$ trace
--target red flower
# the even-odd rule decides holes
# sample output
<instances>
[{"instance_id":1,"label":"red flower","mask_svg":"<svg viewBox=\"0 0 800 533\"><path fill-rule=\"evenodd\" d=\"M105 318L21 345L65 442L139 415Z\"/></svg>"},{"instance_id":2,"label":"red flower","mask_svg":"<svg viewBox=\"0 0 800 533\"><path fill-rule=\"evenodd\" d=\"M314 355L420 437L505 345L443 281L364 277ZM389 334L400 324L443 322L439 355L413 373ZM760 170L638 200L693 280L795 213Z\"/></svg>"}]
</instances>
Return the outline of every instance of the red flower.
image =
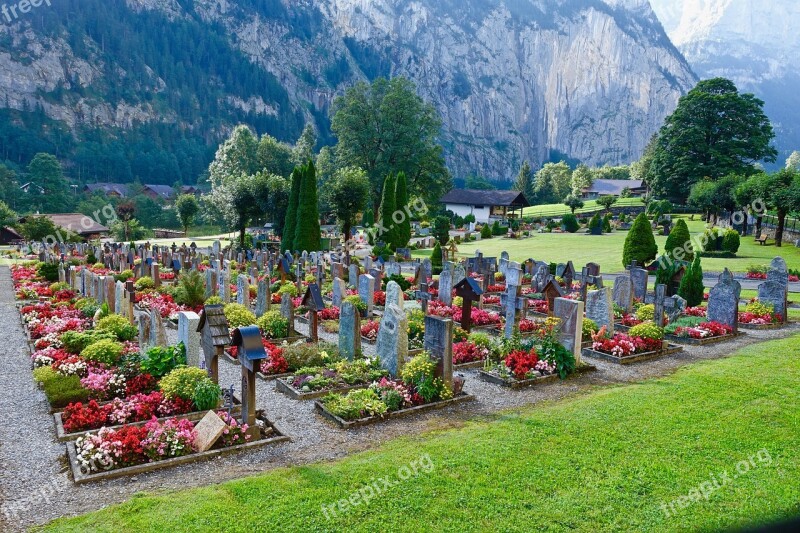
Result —
<instances>
[{"instance_id":1,"label":"red flower","mask_svg":"<svg viewBox=\"0 0 800 533\"><path fill-rule=\"evenodd\" d=\"M534 369L539 360L538 356L534 350L527 352L518 350L510 353L505 360L505 364L511 371L517 379L521 380L525 379L529 372Z\"/></svg>"}]
</instances>

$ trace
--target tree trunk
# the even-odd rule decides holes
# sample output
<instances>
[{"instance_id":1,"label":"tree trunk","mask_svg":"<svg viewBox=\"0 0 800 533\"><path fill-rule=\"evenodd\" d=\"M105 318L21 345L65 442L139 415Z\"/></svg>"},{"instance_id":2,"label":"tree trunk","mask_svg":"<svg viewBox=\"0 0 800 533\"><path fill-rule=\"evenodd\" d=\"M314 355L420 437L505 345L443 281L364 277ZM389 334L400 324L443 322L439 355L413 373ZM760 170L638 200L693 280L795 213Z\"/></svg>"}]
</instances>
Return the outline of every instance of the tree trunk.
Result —
<instances>
[{"instance_id":1,"label":"tree trunk","mask_svg":"<svg viewBox=\"0 0 800 533\"><path fill-rule=\"evenodd\" d=\"M754 234L754 238L756 239L760 238L761 231L762 225L762 216L760 215L756 217L756 225Z\"/></svg>"},{"instance_id":2,"label":"tree trunk","mask_svg":"<svg viewBox=\"0 0 800 533\"><path fill-rule=\"evenodd\" d=\"M743 215L742 232L742 236L746 236L748 233L748 213L746 209L742 210Z\"/></svg>"},{"instance_id":3,"label":"tree trunk","mask_svg":"<svg viewBox=\"0 0 800 533\"><path fill-rule=\"evenodd\" d=\"M782 240L785 223L786 211L778 209L778 222L775 235L776 247L782 247Z\"/></svg>"},{"instance_id":4,"label":"tree trunk","mask_svg":"<svg viewBox=\"0 0 800 533\"><path fill-rule=\"evenodd\" d=\"M239 234L240 232L239 239L240 249L244 251L246 226L241 226L239 229Z\"/></svg>"}]
</instances>

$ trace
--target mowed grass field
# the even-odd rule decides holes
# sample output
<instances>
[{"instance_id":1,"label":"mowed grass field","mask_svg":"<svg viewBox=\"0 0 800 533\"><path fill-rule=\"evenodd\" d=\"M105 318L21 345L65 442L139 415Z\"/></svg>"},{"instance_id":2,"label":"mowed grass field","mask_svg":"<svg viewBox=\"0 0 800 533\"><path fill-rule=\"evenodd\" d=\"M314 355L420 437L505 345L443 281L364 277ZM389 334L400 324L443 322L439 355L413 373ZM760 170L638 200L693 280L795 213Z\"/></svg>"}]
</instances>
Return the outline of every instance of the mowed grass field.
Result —
<instances>
[{"instance_id":1,"label":"mowed grass field","mask_svg":"<svg viewBox=\"0 0 800 533\"><path fill-rule=\"evenodd\" d=\"M600 388L563 400L526 407L452 429L402 438L335 462L274 470L258 476L198 489L138 496L127 502L76 518L58 520L43 528L47 531L152 531L156 532L297 530L318 531L715 531L775 520L800 512L800 356L800 336L749 346L728 358L692 364L670 376L629 385ZM339 510L335 503L365 493L382 477L392 482L380 495Z\"/></svg>"},{"instance_id":2,"label":"mowed grass field","mask_svg":"<svg viewBox=\"0 0 800 533\"><path fill-rule=\"evenodd\" d=\"M508 252L512 260L521 262L529 258L558 263L565 263L571 259L578 269L589 262L595 262L601 265L602 271L610 273L623 271L622 254L627 231L617 231L599 236L592 236L582 231L574 234L562 233L536 233L532 238L516 240L499 237L457 245L461 256L474 256L476 250L480 250L485 256L499 256L503 250ZM735 272L746 272L749 265L767 265L777 255L783 256L790 268L800 269L800 250L791 243L786 243L780 248L775 247L773 239L767 246L758 245L751 236L741 238L741 245L736 258L727 259L715 258L702 258L703 271L721 271L726 267ZM705 223L698 219L692 220L678 214L673 219L684 218L693 237L701 235L705 229ZM660 254L664 252L666 237L655 235ZM430 250L418 250L413 253L418 257L430 257Z\"/></svg>"}]
</instances>

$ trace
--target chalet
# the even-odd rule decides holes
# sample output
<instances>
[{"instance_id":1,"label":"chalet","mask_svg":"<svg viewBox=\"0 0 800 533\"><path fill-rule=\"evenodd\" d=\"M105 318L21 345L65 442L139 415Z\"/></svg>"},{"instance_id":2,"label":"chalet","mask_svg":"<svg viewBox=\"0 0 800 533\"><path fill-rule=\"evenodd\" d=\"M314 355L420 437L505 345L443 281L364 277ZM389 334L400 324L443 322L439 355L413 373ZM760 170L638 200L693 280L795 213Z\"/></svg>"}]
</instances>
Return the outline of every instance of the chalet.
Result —
<instances>
[{"instance_id":1,"label":"chalet","mask_svg":"<svg viewBox=\"0 0 800 533\"><path fill-rule=\"evenodd\" d=\"M127 184L113 183L93 183L84 186L83 191L88 194L92 194L99 192L109 197L122 198L127 198L130 194L130 186ZM153 199L170 200L175 197L175 191L172 186L162 185L146 184L142 186L142 193ZM193 186L183 186L180 190L187 194L198 194L198 189Z\"/></svg>"},{"instance_id":2,"label":"chalet","mask_svg":"<svg viewBox=\"0 0 800 533\"><path fill-rule=\"evenodd\" d=\"M602 179L595 179L591 186L583 189L582 194L583 199L596 199L602 196L614 196L618 197L622 195L624 190L628 188L631 197L642 197L646 195L648 190L646 183L642 180L624 180Z\"/></svg>"},{"instance_id":3,"label":"chalet","mask_svg":"<svg viewBox=\"0 0 800 533\"><path fill-rule=\"evenodd\" d=\"M65 240L70 236L76 235L86 240L92 240L107 236L110 232L109 228L101 224L89 216L78 213L68 213L64 214L29 215L32 216L41 216L49 218L57 228L64 230L65 234L59 237ZM27 220L25 216L18 221L22 224Z\"/></svg>"},{"instance_id":4,"label":"chalet","mask_svg":"<svg viewBox=\"0 0 800 533\"><path fill-rule=\"evenodd\" d=\"M0 244L5 245L22 243L25 239L12 227L2 227L0 230Z\"/></svg>"},{"instance_id":5,"label":"chalet","mask_svg":"<svg viewBox=\"0 0 800 533\"><path fill-rule=\"evenodd\" d=\"M521 216L523 208L531 206L527 200L521 192L517 191L460 189L453 189L441 198L441 202L445 204L445 208L459 216L463 217L470 214L474 215L477 223L487 223L494 220L514 218Z\"/></svg>"}]
</instances>

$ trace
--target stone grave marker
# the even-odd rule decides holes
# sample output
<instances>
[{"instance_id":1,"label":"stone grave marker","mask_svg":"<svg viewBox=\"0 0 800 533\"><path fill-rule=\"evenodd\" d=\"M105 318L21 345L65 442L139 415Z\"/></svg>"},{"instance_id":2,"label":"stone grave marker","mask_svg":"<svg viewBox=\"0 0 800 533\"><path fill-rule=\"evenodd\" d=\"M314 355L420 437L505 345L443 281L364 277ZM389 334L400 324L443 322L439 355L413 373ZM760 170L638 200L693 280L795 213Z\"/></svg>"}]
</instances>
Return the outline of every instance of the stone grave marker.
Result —
<instances>
[{"instance_id":1,"label":"stone grave marker","mask_svg":"<svg viewBox=\"0 0 800 533\"><path fill-rule=\"evenodd\" d=\"M560 320L559 337L561 342L567 350L573 353L577 364L581 363L581 354L582 334L584 311L584 302L580 301L563 298L555 298L553 314Z\"/></svg>"},{"instance_id":2,"label":"stone grave marker","mask_svg":"<svg viewBox=\"0 0 800 533\"><path fill-rule=\"evenodd\" d=\"M421 282L417 291L415 291L415 298L420 304L423 313L427 313L428 302L432 299L432 295L430 294L427 282Z\"/></svg>"},{"instance_id":3,"label":"stone grave marker","mask_svg":"<svg viewBox=\"0 0 800 533\"><path fill-rule=\"evenodd\" d=\"M587 318L593 321L601 328L605 326L608 328L609 333L613 335L614 329L614 317L613 302L610 288L604 288L588 292L585 304L585 313Z\"/></svg>"},{"instance_id":4,"label":"stone grave marker","mask_svg":"<svg viewBox=\"0 0 800 533\"><path fill-rule=\"evenodd\" d=\"M378 331L376 350L381 366L389 372L394 377L398 376L408 354L408 321L404 311L399 307L387 301Z\"/></svg>"},{"instance_id":5,"label":"stone grave marker","mask_svg":"<svg viewBox=\"0 0 800 533\"><path fill-rule=\"evenodd\" d=\"M213 411L209 411L195 426L195 438L194 442L198 453L206 452L213 446L222 435L228 425Z\"/></svg>"},{"instance_id":6,"label":"stone grave marker","mask_svg":"<svg viewBox=\"0 0 800 533\"><path fill-rule=\"evenodd\" d=\"M626 313L630 313L632 311L633 301L633 290L630 276L626 274L617 276L614 283L613 292L613 299L615 304L624 309Z\"/></svg>"},{"instance_id":7,"label":"stone grave marker","mask_svg":"<svg viewBox=\"0 0 800 533\"><path fill-rule=\"evenodd\" d=\"M501 295L501 304L506 320L504 334L506 338L510 338L518 330L520 318L520 310L524 313L527 309L527 298L521 296L521 284L522 272L519 264L512 262L507 266L506 283L506 292Z\"/></svg>"},{"instance_id":8,"label":"stone grave marker","mask_svg":"<svg viewBox=\"0 0 800 533\"><path fill-rule=\"evenodd\" d=\"M784 259L780 257L775 257L771 262L767 270L767 277L766 281L758 285L758 297L760 301L773 305L775 314L780 314L784 323L787 321L787 308L789 276L787 265Z\"/></svg>"},{"instance_id":9,"label":"stone grave marker","mask_svg":"<svg viewBox=\"0 0 800 533\"><path fill-rule=\"evenodd\" d=\"M629 272L633 289L633 297L638 300L644 302L647 294L647 289L649 273L646 269L640 268L634 261L629 268Z\"/></svg>"},{"instance_id":10,"label":"stone grave marker","mask_svg":"<svg viewBox=\"0 0 800 533\"><path fill-rule=\"evenodd\" d=\"M708 321L715 321L729 326L733 328L734 333L738 332L738 307L741 291L741 284L734 279L730 271L726 268L720 276L717 284L710 290L707 309L707 317Z\"/></svg>"},{"instance_id":11,"label":"stone grave marker","mask_svg":"<svg viewBox=\"0 0 800 533\"><path fill-rule=\"evenodd\" d=\"M435 375L443 380L448 388L453 391L453 361L452 357L453 337L453 322L452 320L434 316L425 316L424 348L430 355L432 359L436 364L436 368Z\"/></svg>"},{"instance_id":12,"label":"stone grave marker","mask_svg":"<svg viewBox=\"0 0 800 533\"><path fill-rule=\"evenodd\" d=\"M338 340L339 350L342 355L350 361L352 361L355 355L361 353L360 315L356 307L351 302L344 302L341 307L340 314L340 319Z\"/></svg>"},{"instance_id":13,"label":"stone grave marker","mask_svg":"<svg viewBox=\"0 0 800 533\"><path fill-rule=\"evenodd\" d=\"M395 305L401 309L404 309L404 294L400 286L397 282L393 281L389 281L387 285L386 292L386 305L392 304Z\"/></svg>"},{"instance_id":14,"label":"stone grave marker","mask_svg":"<svg viewBox=\"0 0 800 533\"><path fill-rule=\"evenodd\" d=\"M368 274L363 274L359 276L358 285L358 293L361 300L365 302L367 306L367 317L371 316L373 312L374 304L375 278Z\"/></svg>"},{"instance_id":15,"label":"stone grave marker","mask_svg":"<svg viewBox=\"0 0 800 533\"><path fill-rule=\"evenodd\" d=\"M265 314L269 309L271 305L271 299L269 283L268 279L260 279L257 284L257 294L255 312L256 317L259 318Z\"/></svg>"},{"instance_id":16,"label":"stone grave marker","mask_svg":"<svg viewBox=\"0 0 800 533\"><path fill-rule=\"evenodd\" d=\"M163 318L158 310L154 309L150 311L151 334L150 339L150 346L161 346L159 347L167 346L166 331L164 324Z\"/></svg>"},{"instance_id":17,"label":"stone grave marker","mask_svg":"<svg viewBox=\"0 0 800 533\"><path fill-rule=\"evenodd\" d=\"M333 278L332 301L332 306L342 308L342 303L346 295L346 284L344 280L340 278Z\"/></svg>"},{"instance_id":18,"label":"stone grave marker","mask_svg":"<svg viewBox=\"0 0 800 533\"><path fill-rule=\"evenodd\" d=\"M548 303L548 313L550 316L554 316L554 310L555 300L564 296L562 289L555 279L551 279L544 288L542 292L543 297Z\"/></svg>"},{"instance_id":19,"label":"stone grave marker","mask_svg":"<svg viewBox=\"0 0 800 533\"><path fill-rule=\"evenodd\" d=\"M287 293L281 295L280 315L288 321L288 330L287 335L293 338L296 334L294 327L294 307L291 295Z\"/></svg>"},{"instance_id":20,"label":"stone grave marker","mask_svg":"<svg viewBox=\"0 0 800 533\"><path fill-rule=\"evenodd\" d=\"M239 274L237 277L237 303L243 305L248 308L250 307L249 286L249 279L247 275L243 274Z\"/></svg>"},{"instance_id":21,"label":"stone grave marker","mask_svg":"<svg viewBox=\"0 0 800 533\"><path fill-rule=\"evenodd\" d=\"M444 269L439 277L438 299L443 303L448 306L452 305L452 275L448 269Z\"/></svg>"},{"instance_id":22,"label":"stone grave marker","mask_svg":"<svg viewBox=\"0 0 800 533\"><path fill-rule=\"evenodd\" d=\"M201 336L198 330L198 325L200 321L200 316L191 311L183 311L178 313L178 343L183 342L186 350L187 366L200 367L200 354Z\"/></svg>"}]
</instances>

